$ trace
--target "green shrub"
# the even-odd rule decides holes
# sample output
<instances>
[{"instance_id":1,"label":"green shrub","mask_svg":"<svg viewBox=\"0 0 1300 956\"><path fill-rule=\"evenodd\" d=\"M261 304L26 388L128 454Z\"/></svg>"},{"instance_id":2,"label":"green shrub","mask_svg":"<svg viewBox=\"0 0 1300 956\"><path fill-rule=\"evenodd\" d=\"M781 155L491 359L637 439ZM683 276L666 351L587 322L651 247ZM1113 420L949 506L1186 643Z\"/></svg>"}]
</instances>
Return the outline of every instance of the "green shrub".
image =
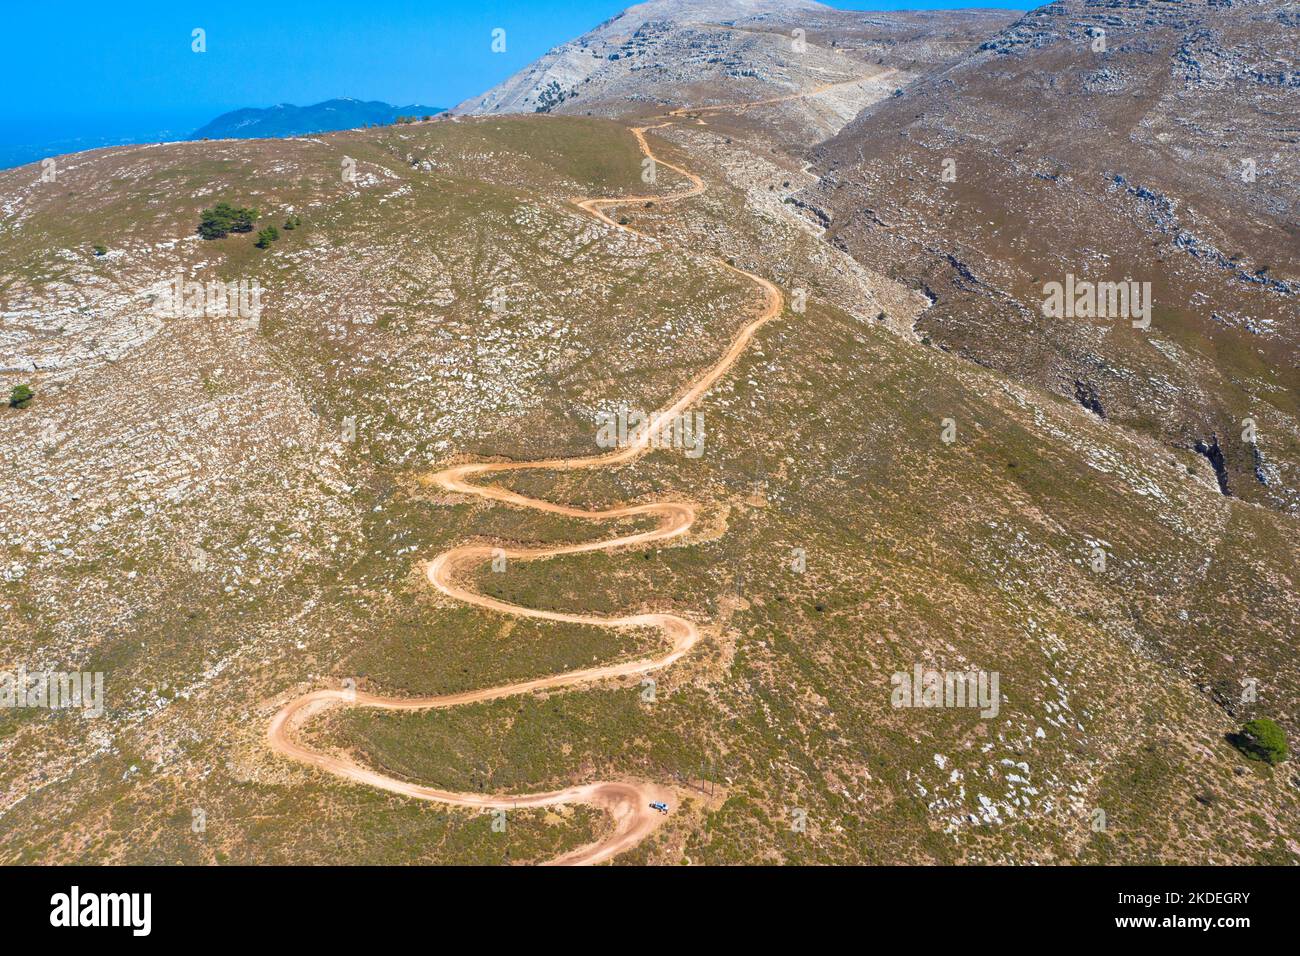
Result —
<instances>
[{"instance_id":1,"label":"green shrub","mask_svg":"<svg viewBox=\"0 0 1300 956\"><path fill-rule=\"evenodd\" d=\"M291 215L284 221L283 228L286 230L292 230L301 225L301 218L296 215Z\"/></svg>"},{"instance_id":2,"label":"green shrub","mask_svg":"<svg viewBox=\"0 0 1300 956\"><path fill-rule=\"evenodd\" d=\"M1281 727L1269 718L1256 718L1245 723L1240 734L1236 736L1235 743L1247 756L1275 765L1285 760L1289 754L1285 734Z\"/></svg>"},{"instance_id":3,"label":"green shrub","mask_svg":"<svg viewBox=\"0 0 1300 956\"><path fill-rule=\"evenodd\" d=\"M211 208L203 210L198 228L199 235L206 239L222 238L232 232L248 232L252 230L253 224L258 215L257 209L247 207L236 207L226 202L221 202Z\"/></svg>"},{"instance_id":4,"label":"green shrub","mask_svg":"<svg viewBox=\"0 0 1300 956\"><path fill-rule=\"evenodd\" d=\"M259 248L267 248L272 242L277 241L279 237L279 233L277 228L273 226L268 226L258 232L256 246Z\"/></svg>"},{"instance_id":5,"label":"green shrub","mask_svg":"<svg viewBox=\"0 0 1300 956\"><path fill-rule=\"evenodd\" d=\"M107 254L108 250L107 246L102 243L97 243L92 246L93 251L96 256L103 256Z\"/></svg>"},{"instance_id":6,"label":"green shrub","mask_svg":"<svg viewBox=\"0 0 1300 956\"><path fill-rule=\"evenodd\" d=\"M11 391L9 402L12 407L17 408L23 408L30 403L34 396L33 390L26 384L20 384L13 387Z\"/></svg>"}]
</instances>

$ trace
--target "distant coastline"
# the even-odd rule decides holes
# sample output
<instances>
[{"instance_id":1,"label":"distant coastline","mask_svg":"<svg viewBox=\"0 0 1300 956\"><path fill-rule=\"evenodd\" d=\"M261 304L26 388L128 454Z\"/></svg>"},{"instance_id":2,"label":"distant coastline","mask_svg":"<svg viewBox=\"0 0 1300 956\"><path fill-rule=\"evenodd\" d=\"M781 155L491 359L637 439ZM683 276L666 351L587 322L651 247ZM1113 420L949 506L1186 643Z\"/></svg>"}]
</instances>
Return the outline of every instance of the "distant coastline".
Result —
<instances>
[{"instance_id":1,"label":"distant coastline","mask_svg":"<svg viewBox=\"0 0 1300 956\"><path fill-rule=\"evenodd\" d=\"M444 108L419 105L396 106L383 102L337 98L302 107L286 104L263 108L243 108L229 111L212 118L211 113L177 116L49 119L42 117L14 124L12 129L0 134L0 170L36 163L48 157L108 147L209 138L276 138L393 123L400 116L426 116L445 112ZM80 135L67 135L70 130L81 130Z\"/></svg>"}]
</instances>

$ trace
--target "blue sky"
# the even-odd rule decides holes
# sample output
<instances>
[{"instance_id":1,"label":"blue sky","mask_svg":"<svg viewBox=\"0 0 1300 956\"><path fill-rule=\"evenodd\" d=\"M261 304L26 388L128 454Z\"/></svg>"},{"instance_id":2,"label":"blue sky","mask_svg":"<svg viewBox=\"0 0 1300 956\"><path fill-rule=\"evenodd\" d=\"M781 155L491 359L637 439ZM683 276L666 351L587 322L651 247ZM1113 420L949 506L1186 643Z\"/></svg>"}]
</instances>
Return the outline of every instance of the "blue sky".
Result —
<instances>
[{"instance_id":1,"label":"blue sky","mask_svg":"<svg viewBox=\"0 0 1300 956\"><path fill-rule=\"evenodd\" d=\"M5 30L0 31L0 145L79 142L62 150L84 148L94 140L148 138L164 133L182 137L215 116L233 108L288 102L303 105L338 96L448 107L491 86L561 42L585 31L630 5L623 0L272 0L196 3L131 0L120 2L65 0L56 6L38 2L7 2ZM832 0L832 5L850 9L939 8L976 5L1027 8L1030 0L987 0L979 4L925 0ZM507 30L507 52L490 52L491 30L497 26ZM191 31L198 26L206 31L207 53L191 51Z\"/></svg>"}]
</instances>

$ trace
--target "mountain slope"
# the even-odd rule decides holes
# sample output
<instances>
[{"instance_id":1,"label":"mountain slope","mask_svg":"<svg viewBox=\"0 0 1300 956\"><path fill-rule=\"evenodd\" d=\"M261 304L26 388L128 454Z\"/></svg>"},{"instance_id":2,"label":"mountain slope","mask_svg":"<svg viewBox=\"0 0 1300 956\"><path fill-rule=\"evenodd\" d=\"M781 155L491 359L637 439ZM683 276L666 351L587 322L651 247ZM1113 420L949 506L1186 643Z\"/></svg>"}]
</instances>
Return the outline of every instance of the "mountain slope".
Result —
<instances>
[{"instance_id":1,"label":"mountain slope","mask_svg":"<svg viewBox=\"0 0 1300 956\"><path fill-rule=\"evenodd\" d=\"M1098 232L1086 189L1035 211L1037 177L1016 177L976 100L953 93L981 138L962 142L960 114L935 131L914 126L913 82L826 147L849 152L837 170L807 170L797 129L816 129L827 93L803 73L801 101L758 77L762 102L662 110L646 126L572 115L489 115L295 138L168 143L63 156L53 185L34 166L0 173L0 383L34 385L31 403L0 409L0 452L12 463L0 502L0 662L104 673L104 714L91 720L34 707L0 708L0 860L39 863L518 863L548 860L607 835L610 821L580 804L509 808L507 829L482 813L347 782L284 758L266 734L285 704L316 691L363 700L459 695L614 666L628 677L417 712L338 708L294 729L296 741L420 789L509 797L628 780L670 790L671 813L618 863L1297 863L1300 798L1293 768L1249 761L1230 741L1244 719L1264 715L1299 733L1300 517L1223 494L1210 458L1034 381L1035 366L999 368L926 346L910 328L951 328L965 309L1005 325L1009 299L994 286L1002 241L1025 254L1072 256L1082 228L1095 258L1124 250L1124 220ZM669 445L602 469L549 468L550 460L602 454L601 418L615 408L666 409L724 355L736 359L689 410L704 417L699 456ZM997 707L902 705L893 691L918 669L999 679ZM1035 105L1070 77L1035 69L986 109L1018 134L1058 135ZM662 633L589 625L624 615L680 617L699 629L690 650L647 682L620 665L665 653ZM194 231L202 211L223 200L261 210L256 226L294 222L264 249L243 232L205 241ZM911 139L958 143L957 180L940 192ZM227 315L211 284L256 281L264 292L259 320ZM435 475L468 463L495 462L491 507ZM746 274L776 285L788 306L733 353L728 344L772 302ZM668 505L696 517L678 536L646 538L648 513ZM175 278L204 283L196 315L158 308ZM808 35L815 47L861 43L856 62L887 69L863 35ZM464 547L507 559L431 569L439 554ZM1005 81L992 46L962 82ZM899 47L936 47L936 19ZM1163 332L1149 348L1162 357L1183 348ZM586 548L595 535L621 536L620 548ZM648 151L660 159L656 182L642 180ZM583 511L613 519L596 533Z\"/></svg>"},{"instance_id":2,"label":"mountain slope","mask_svg":"<svg viewBox=\"0 0 1300 956\"><path fill-rule=\"evenodd\" d=\"M916 328L935 343L1081 402L1099 416L1157 434L1170 444L1206 454L1228 493L1292 512L1300 506L1300 380L1297 376L1300 297L1300 75L1295 53L1300 24L1293 4L1268 0L1193 2L1063 0L1032 11L948 69L924 77L896 98L873 106L815 153L820 182L799 197L832 221L829 238L864 262L936 297ZM1152 309L1150 330L1134 329L1126 318L1047 317L1042 310L1050 282L1064 283L1149 281Z\"/></svg>"},{"instance_id":3,"label":"mountain slope","mask_svg":"<svg viewBox=\"0 0 1300 956\"><path fill-rule=\"evenodd\" d=\"M1013 19L1003 11L868 13L835 10L813 2L784 3L771 0L655 0L632 7L584 35L553 50L500 85L455 107L458 113L566 112L611 116L647 114L667 106L704 105L759 100L797 93L836 83L841 88L816 101L799 102L789 107L790 140L807 143L809 135L818 140L840 128L862 109L927 70L949 61Z\"/></svg>"}]
</instances>

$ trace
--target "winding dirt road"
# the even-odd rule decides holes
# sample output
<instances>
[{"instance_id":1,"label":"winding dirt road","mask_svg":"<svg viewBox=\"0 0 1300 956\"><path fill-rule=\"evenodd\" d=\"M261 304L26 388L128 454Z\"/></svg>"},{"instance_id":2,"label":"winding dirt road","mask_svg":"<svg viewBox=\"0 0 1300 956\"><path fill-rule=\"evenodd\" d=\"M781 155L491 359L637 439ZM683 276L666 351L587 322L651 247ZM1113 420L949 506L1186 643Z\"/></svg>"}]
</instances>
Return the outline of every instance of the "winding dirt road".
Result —
<instances>
[{"instance_id":1,"label":"winding dirt road","mask_svg":"<svg viewBox=\"0 0 1300 956\"><path fill-rule=\"evenodd\" d=\"M295 740L294 732L313 717L332 707L364 707L393 711L421 711L447 708L547 690L585 686L599 681L641 675L668 667L690 651L701 636L695 623L674 614L652 613L614 617L542 611L500 601L457 585L456 579L466 568L489 561L498 551L487 545L464 545L443 552L426 565L426 578L443 594L470 605L519 617L613 628L658 627L669 640L665 654L456 694L425 697L388 697L341 689L320 689L292 699L275 715L268 728L268 742L276 752L345 779L408 797L465 807L508 809L581 803L610 814L615 827L600 839L549 862L553 864L596 864L639 844L666 818L649 806L652 801L677 802L670 789L643 781L602 781L541 793L494 795L439 790L390 777L347 758L311 749ZM600 522L652 515L659 519L654 529L584 543L532 549L505 549L506 559L523 561L661 542L686 534L696 519L694 506L675 500L592 511L532 498L492 485L480 485L471 481L498 473L532 470L562 471L611 467L633 461L651 449L653 436L702 396L732 367L761 327L782 313L785 299L774 283L714 256L715 265L753 281L763 293L764 307L739 331L724 354L651 419L624 447L600 455L522 462L460 464L426 476L421 480L444 490L547 513ZM614 206L652 201L662 204L701 194L707 187L698 175L655 156L645 137L646 131L670 125L672 121L631 130L645 156L685 177L690 187L668 195L601 197L574 200L579 208L616 229L647 235L612 219L605 211ZM822 92L827 86L799 94L729 107L736 110ZM672 118L699 110L682 109L669 114Z\"/></svg>"},{"instance_id":2,"label":"winding dirt road","mask_svg":"<svg viewBox=\"0 0 1300 956\"><path fill-rule=\"evenodd\" d=\"M854 85L868 81L882 81L898 73L898 68L886 68L880 72L867 77L856 77L850 80L829 82L804 91L738 104L726 104L684 107L671 111L668 115L675 117L688 116L698 116L706 113L721 112L745 113L754 108L808 98L844 86Z\"/></svg>"}]
</instances>

